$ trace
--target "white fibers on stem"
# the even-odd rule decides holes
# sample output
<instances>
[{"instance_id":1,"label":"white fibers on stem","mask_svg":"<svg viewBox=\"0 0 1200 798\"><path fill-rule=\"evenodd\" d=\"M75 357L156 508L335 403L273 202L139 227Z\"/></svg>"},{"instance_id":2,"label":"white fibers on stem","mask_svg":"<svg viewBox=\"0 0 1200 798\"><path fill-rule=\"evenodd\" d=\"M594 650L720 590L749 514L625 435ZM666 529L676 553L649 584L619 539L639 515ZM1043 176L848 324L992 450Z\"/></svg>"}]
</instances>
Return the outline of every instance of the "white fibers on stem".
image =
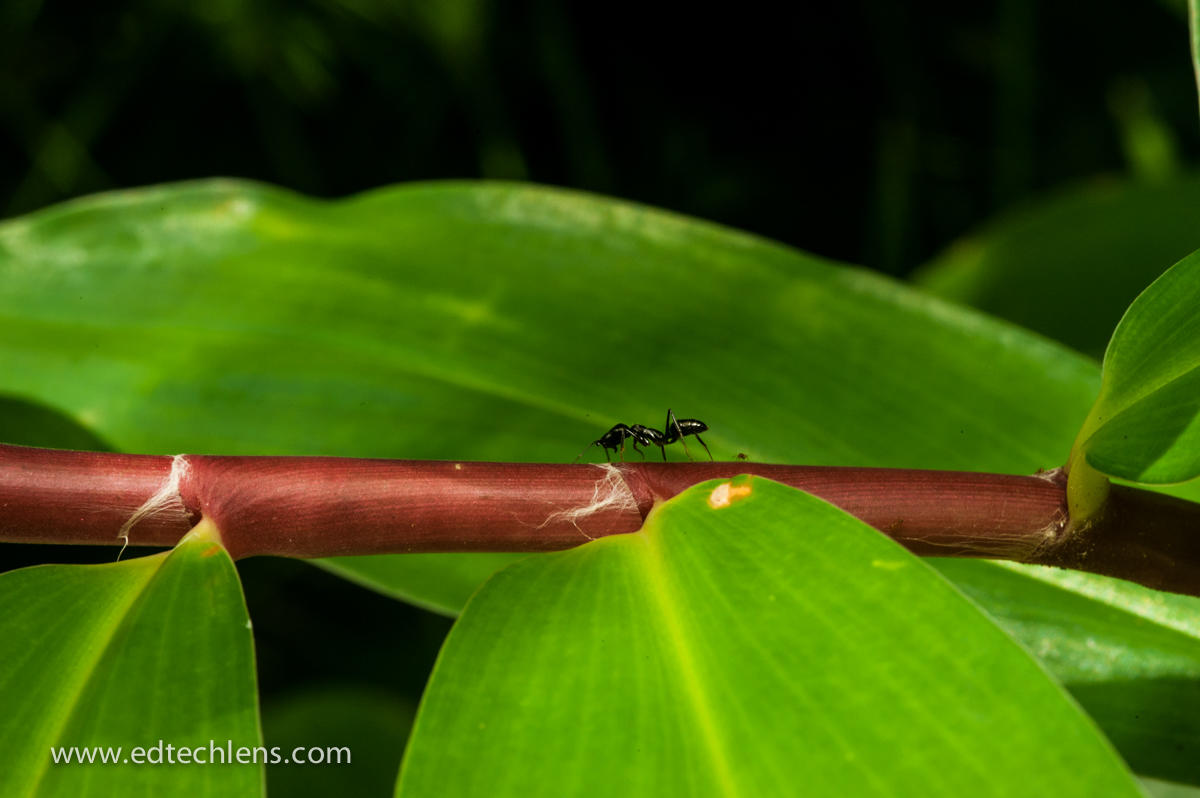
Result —
<instances>
[{"instance_id":1,"label":"white fibers on stem","mask_svg":"<svg viewBox=\"0 0 1200 798\"><path fill-rule=\"evenodd\" d=\"M553 523L568 522L575 526L586 539L595 539L577 526L580 520L597 513L611 509L621 511L637 511L638 507L635 497L623 478L620 471L611 463L594 464L604 472L604 476L595 483L591 501L584 506L558 511L551 514L538 528L543 528Z\"/></svg>"},{"instance_id":2,"label":"white fibers on stem","mask_svg":"<svg viewBox=\"0 0 1200 798\"><path fill-rule=\"evenodd\" d=\"M145 519L167 512L176 512L186 516L188 512L179 491L180 482L189 465L186 460L186 454L173 456L170 472L162 486L138 508L133 513L120 529L117 538L124 541L117 558L118 562L129 543L129 533L136 524Z\"/></svg>"}]
</instances>

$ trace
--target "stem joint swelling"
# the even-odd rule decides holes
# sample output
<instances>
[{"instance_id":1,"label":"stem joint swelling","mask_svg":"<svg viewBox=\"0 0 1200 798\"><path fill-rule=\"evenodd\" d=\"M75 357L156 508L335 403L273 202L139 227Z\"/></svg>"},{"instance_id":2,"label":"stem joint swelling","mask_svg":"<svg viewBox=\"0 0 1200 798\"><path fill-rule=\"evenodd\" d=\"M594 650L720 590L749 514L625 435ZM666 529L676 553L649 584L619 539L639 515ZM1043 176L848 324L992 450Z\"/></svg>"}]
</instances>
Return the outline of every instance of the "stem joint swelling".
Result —
<instances>
[{"instance_id":1,"label":"stem joint swelling","mask_svg":"<svg viewBox=\"0 0 1200 798\"><path fill-rule=\"evenodd\" d=\"M189 469L187 455L180 454L171 458L170 470L159 489L134 511L121 527L116 538L122 541L122 546L117 556L118 561L130 542L130 533L138 523L148 518L164 514L182 516L189 519L191 514L184 501L181 491L182 482Z\"/></svg>"},{"instance_id":2,"label":"stem joint swelling","mask_svg":"<svg viewBox=\"0 0 1200 798\"><path fill-rule=\"evenodd\" d=\"M268 555L302 557L430 552L546 551L570 548L601 536L639 531L653 505L703 481L751 474L805 490L870 524L919 555L985 557L1075 568L1127 579L1158 588L1200 595L1200 505L1141 490L1105 484L1104 512L1087 516L1088 524L1068 523L1069 483L1060 471L1031 476L894 469L771 465L741 462L633 463L590 465L382 460L316 457L153 456L37 449L0 444L0 540L16 542L173 546L204 517L233 557Z\"/></svg>"}]
</instances>

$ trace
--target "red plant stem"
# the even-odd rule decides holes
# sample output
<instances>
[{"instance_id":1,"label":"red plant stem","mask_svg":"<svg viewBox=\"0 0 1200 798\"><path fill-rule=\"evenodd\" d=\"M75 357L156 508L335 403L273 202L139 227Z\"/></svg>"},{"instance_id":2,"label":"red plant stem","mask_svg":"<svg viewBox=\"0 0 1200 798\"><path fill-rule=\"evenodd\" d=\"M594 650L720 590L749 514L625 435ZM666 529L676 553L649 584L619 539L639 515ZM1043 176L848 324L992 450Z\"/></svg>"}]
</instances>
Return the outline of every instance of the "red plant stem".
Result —
<instances>
[{"instance_id":1,"label":"red plant stem","mask_svg":"<svg viewBox=\"0 0 1200 798\"><path fill-rule=\"evenodd\" d=\"M213 521L234 558L266 554L293 557L418 552L543 551L569 548L601 536L636 532L654 505L701 481L750 473L801 488L838 506L921 555L984 557L1056 564L1120 576L1182 592L1196 592L1200 585L1200 549L1196 505L1130 489L1115 490L1115 510L1082 535L1068 531L1064 483L1059 475L1028 476L893 469L767 465L742 462L698 463L623 463L616 466L384 460L314 457L150 456L46 450L0 444L0 541L118 545L126 533L132 545L173 546L201 517Z\"/></svg>"},{"instance_id":2,"label":"red plant stem","mask_svg":"<svg viewBox=\"0 0 1200 798\"><path fill-rule=\"evenodd\" d=\"M919 553L1025 557L1062 527L1062 486L1041 478L953 472L763 465L744 463L618 464L613 472L591 465L402 461L304 457L222 457L191 455L184 457L175 502L141 518L127 531L133 544L172 545L203 516L213 520L234 556L262 554L303 557L394 552L533 551L569 548L596 537L637 531L654 503L706 479L753 473L808 490L883 530ZM58 451L0 445L0 539L23 541L117 544L124 525L170 478L172 457ZM606 498L616 500L592 512L570 514Z\"/></svg>"}]
</instances>

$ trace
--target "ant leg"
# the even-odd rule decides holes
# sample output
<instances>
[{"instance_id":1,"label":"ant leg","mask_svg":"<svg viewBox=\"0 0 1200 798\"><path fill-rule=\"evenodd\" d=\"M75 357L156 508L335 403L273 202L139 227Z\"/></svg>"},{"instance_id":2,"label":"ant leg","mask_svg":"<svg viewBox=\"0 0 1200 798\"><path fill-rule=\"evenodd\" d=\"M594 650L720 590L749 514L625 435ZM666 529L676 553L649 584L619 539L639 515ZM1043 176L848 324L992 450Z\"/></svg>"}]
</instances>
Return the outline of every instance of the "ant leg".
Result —
<instances>
[{"instance_id":1,"label":"ant leg","mask_svg":"<svg viewBox=\"0 0 1200 798\"><path fill-rule=\"evenodd\" d=\"M686 444L682 430L672 410L668 409L667 421L668 437L672 429L685 450L685 454L689 460L692 460L691 456ZM665 449L664 451L664 460L665 458Z\"/></svg>"},{"instance_id":2,"label":"ant leg","mask_svg":"<svg viewBox=\"0 0 1200 798\"><path fill-rule=\"evenodd\" d=\"M713 461L713 458L707 446L697 433L695 436L704 448L710 459L710 461Z\"/></svg>"}]
</instances>

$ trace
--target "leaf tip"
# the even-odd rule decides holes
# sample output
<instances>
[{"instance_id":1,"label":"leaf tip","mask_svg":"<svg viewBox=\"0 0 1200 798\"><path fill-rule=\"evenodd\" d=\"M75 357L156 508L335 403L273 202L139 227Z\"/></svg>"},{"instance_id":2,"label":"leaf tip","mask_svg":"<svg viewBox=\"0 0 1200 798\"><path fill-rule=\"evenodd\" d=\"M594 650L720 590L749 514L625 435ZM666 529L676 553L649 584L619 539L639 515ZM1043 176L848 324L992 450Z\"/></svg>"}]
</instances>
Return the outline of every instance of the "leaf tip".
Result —
<instances>
[{"instance_id":1,"label":"leaf tip","mask_svg":"<svg viewBox=\"0 0 1200 798\"><path fill-rule=\"evenodd\" d=\"M220 530L211 518L203 517L177 545L177 548L189 542L204 544L203 548L198 551L201 557L211 557L224 550L223 540Z\"/></svg>"}]
</instances>

